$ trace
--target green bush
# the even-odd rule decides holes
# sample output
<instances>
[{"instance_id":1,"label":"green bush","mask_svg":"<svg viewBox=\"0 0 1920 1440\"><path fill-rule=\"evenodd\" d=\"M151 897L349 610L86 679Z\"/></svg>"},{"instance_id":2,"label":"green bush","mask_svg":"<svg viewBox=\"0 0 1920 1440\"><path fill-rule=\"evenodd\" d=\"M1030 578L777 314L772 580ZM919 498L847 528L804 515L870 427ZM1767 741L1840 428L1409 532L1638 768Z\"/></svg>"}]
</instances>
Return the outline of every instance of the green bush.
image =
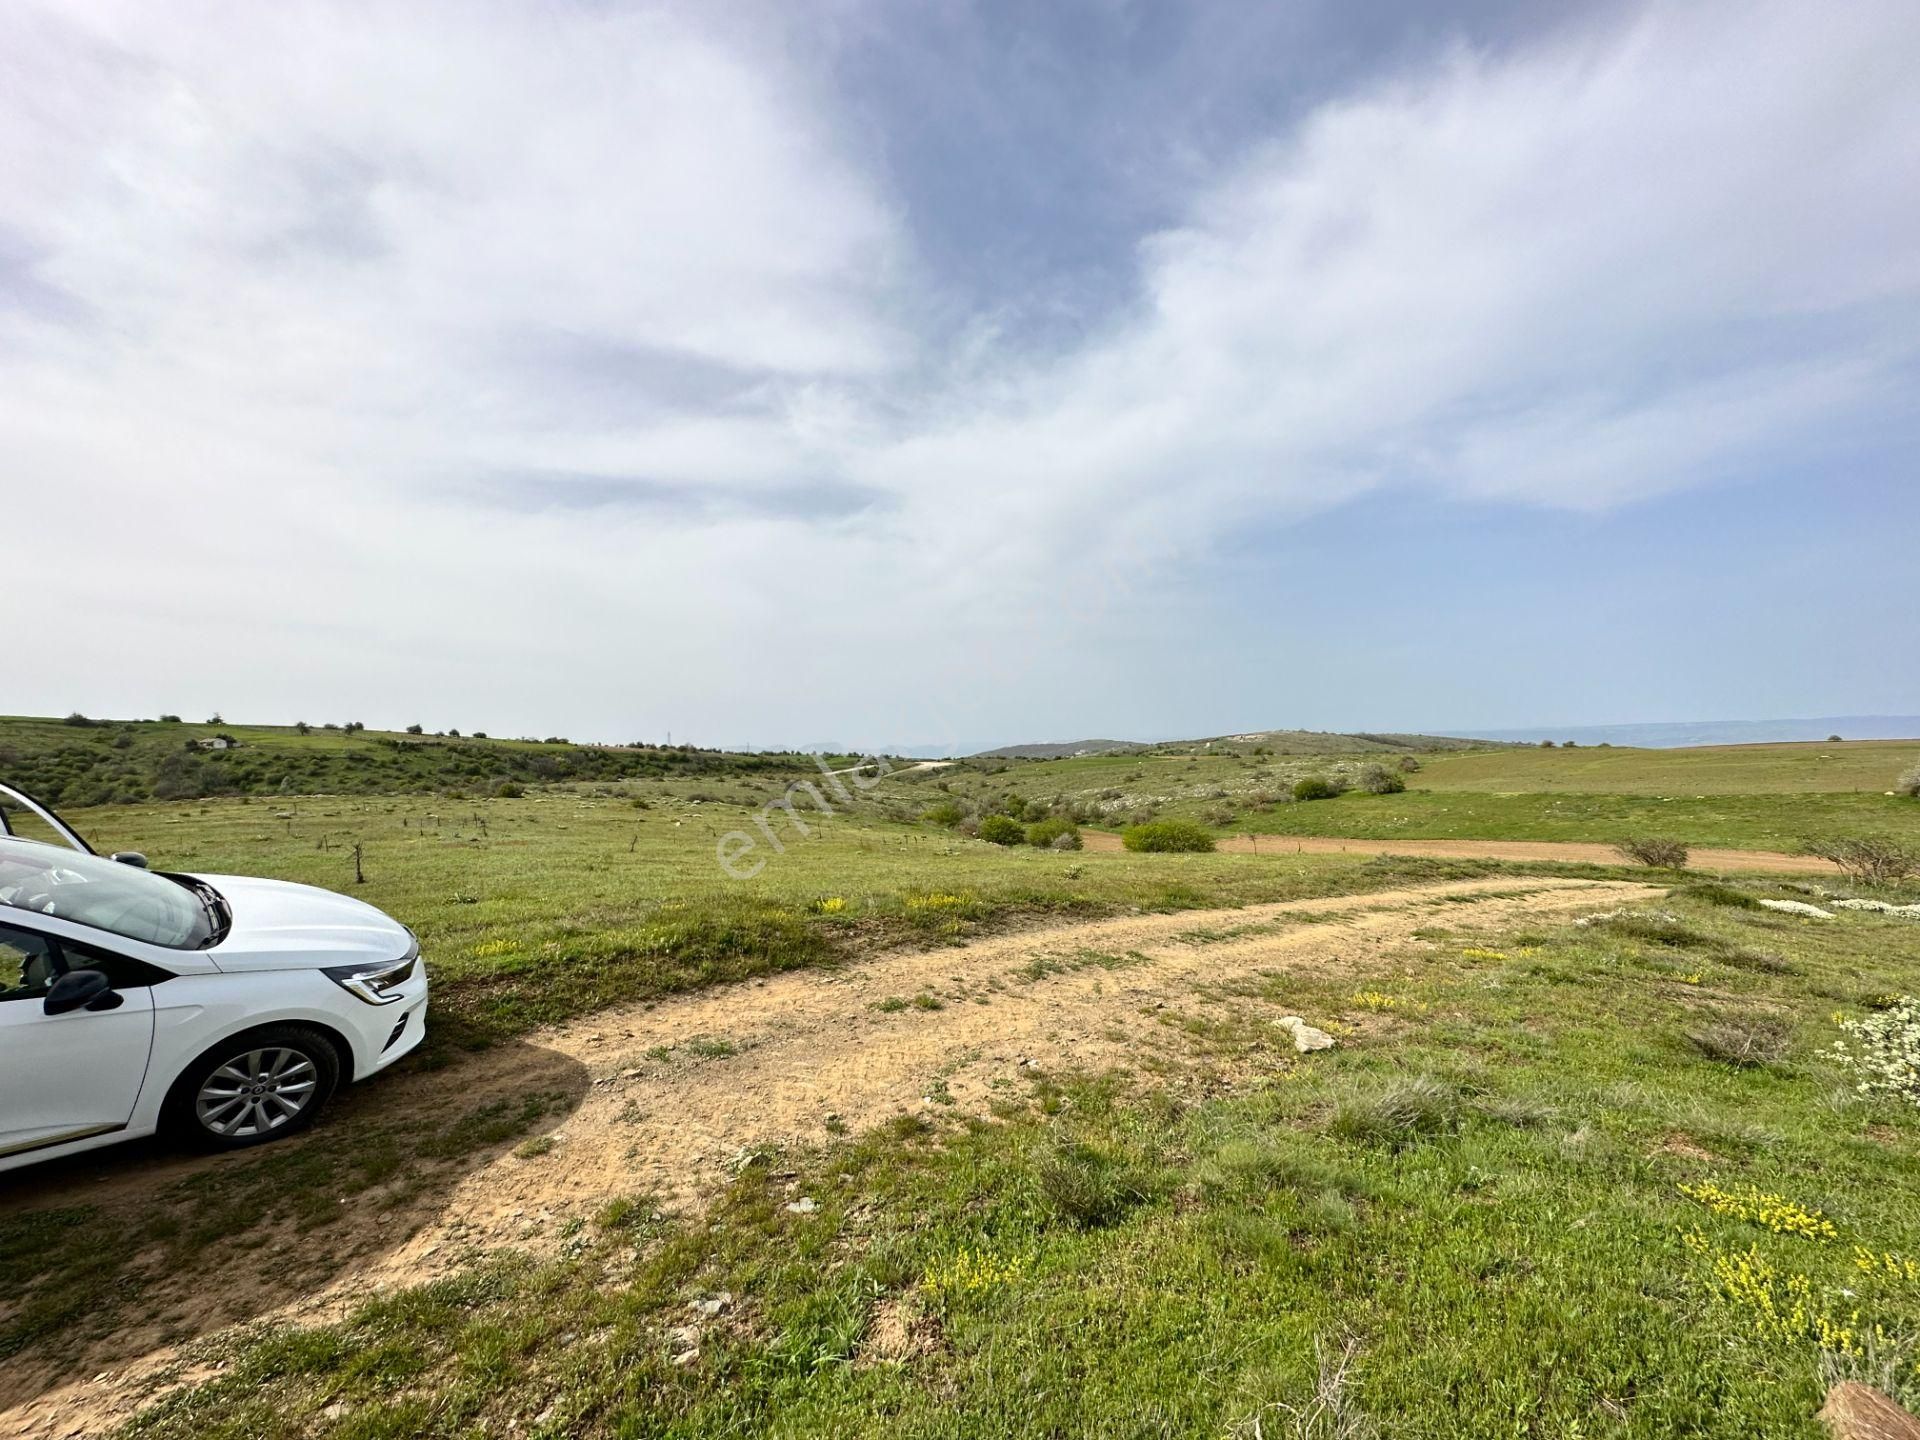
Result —
<instances>
[{"instance_id":1,"label":"green bush","mask_svg":"<svg viewBox=\"0 0 1920 1440\"><path fill-rule=\"evenodd\" d=\"M1168 819L1132 826L1122 832L1123 846L1130 851L1162 853L1169 852L1212 852L1215 848L1215 838L1203 827L1193 822L1179 819Z\"/></svg>"},{"instance_id":2,"label":"green bush","mask_svg":"<svg viewBox=\"0 0 1920 1440\"><path fill-rule=\"evenodd\" d=\"M925 822L943 826L950 828L959 824L964 817L964 812L959 804L951 800L944 800L929 807L921 813L920 819Z\"/></svg>"},{"instance_id":3,"label":"green bush","mask_svg":"<svg viewBox=\"0 0 1920 1440\"><path fill-rule=\"evenodd\" d=\"M1021 823L1006 815L994 814L981 819L978 831L978 838L1003 846L1021 845L1026 842L1026 829Z\"/></svg>"},{"instance_id":4,"label":"green bush","mask_svg":"<svg viewBox=\"0 0 1920 1440\"><path fill-rule=\"evenodd\" d=\"M1073 821L1063 818L1046 818L1027 827L1026 836L1027 843L1038 848L1079 849L1083 847L1083 839L1079 828Z\"/></svg>"},{"instance_id":5,"label":"green bush","mask_svg":"<svg viewBox=\"0 0 1920 1440\"><path fill-rule=\"evenodd\" d=\"M1400 774L1390 770L1382 764L1372 763L1363 767L1359 774L1357 782L1360 789L1373 795L1385 795L1403 792L1406 788L1406 783Z\"/></svg>"},{"instance_id":6,"label":"green bush","mask_svg":"<svg viewBox=\"0 0 1920 1440\"><path fill-rule=\"evenodd\" d=\"M1314 801L1334 798L1341 793L1338 787L1330 780L1322 776L1309 776L1300 780L1294 785L1292 793L1296 801Z\"/></svg>"}]
</instances>

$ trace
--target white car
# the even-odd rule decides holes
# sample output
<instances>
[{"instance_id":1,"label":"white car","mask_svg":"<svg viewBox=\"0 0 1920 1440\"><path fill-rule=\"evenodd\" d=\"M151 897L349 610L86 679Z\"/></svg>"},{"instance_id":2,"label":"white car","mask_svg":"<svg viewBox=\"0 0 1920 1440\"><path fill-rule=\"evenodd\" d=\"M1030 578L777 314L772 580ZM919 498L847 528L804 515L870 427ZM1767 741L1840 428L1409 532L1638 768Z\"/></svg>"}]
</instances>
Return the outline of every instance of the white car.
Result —
<instances>
[{"instance_id":1,"label":"white car","mask_svg":"<svg viewBox=\"0 0 1920 1440\"><path fill-rule=\"evenodd\" d=\"M415 1048L423 1038L429 981L409 929L365 903L315 887L255 878L155 873L137 853L101 858L51 811L12 787L0 785L0 795L40 815L71 848L15 835L0 810L0 1171L166 1130L207 1148L235 1149L279 1138L305 1127L339 1084L367 1078Z\"/></svg>"}]
</instances>

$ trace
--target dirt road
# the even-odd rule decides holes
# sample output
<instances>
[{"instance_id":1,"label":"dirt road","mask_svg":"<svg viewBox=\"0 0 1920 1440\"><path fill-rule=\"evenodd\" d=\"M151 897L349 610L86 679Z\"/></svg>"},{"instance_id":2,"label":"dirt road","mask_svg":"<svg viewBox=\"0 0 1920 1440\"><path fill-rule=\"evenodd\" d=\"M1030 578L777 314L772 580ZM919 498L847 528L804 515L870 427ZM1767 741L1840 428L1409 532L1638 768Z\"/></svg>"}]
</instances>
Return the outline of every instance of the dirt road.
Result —
<instances>
[{"instance_id":1,"label":"dirt road","mask_svg":"<svg viewBox=\"0 0 1920 1440\"><path fill-rule=\"evenodd\" d=\"M1181 1025L1156 1023L1159 1012L1195 1013L1195 986L1255 972L1361 973L1378 951L1406 943L1444 907L1447 925L1480 927L1611 906L1659 892L1635 883L1504 877L1364 895L1117 919L1025 932L938 951L893 953L843 970L797 972L638 1009L607 1012L439 1071L391 1078L370 1110L417 1117L427 1131L457 1106L528 1093L569 1072L581 1077L542 1154L500 1147L437 1184L399 1194L372 1190L341 1199L343 1223L261 1244L249 1235L207 1248L186 1273L143 1276L140 1323L117 1326L100 1344L13 1356L0 1373L1 1436L64 1437L99 1433L167 1383L197 1339L247 1319L314 1321L337 1315L370 1292L434 1277L504 1245L545 1254L559 1250L568 1226L618 1196L650 1196L667 1207L698 1205L746 1151L860 1131L904 1112L983 1116L996 1093L1024 1094L1027 1075L1157 1061L1163 1075L1195 1064L1194 1041ZM139 1206L158 1185L223 1162L135 1158L91 1181L66 1177L55 1194L18 1179L0 1200L17 1211L49 1205ZM360 1233L385 1233L389 1249L361 1255L317 1284L306 1254ZM352 1110L293 1145L352 1145L360 1116Z\"/></svg>"},{"instance_id":2,"label":"dirt road","mask_svg":"<svg viewBox=\"0 0 1920 1440\"><path fill-rule=\"evenodd\" d=\"M1611 845L1596 843L1452 839L1446 840L1410 839L1380 840L1275 835L1222 837L1216 848L1226 853L1390 855L1518 861L1538 861L1618 865L1624 862ZM1689 867L1709 872L1738 871L1792 874L1838 875L1838 869L1827 860L1778 852L1697 847L1690 852ZM1119 835L1089 830L1083 834L1087 850L1116 851L1122 848Z\"/></svg>"}]
</instances>

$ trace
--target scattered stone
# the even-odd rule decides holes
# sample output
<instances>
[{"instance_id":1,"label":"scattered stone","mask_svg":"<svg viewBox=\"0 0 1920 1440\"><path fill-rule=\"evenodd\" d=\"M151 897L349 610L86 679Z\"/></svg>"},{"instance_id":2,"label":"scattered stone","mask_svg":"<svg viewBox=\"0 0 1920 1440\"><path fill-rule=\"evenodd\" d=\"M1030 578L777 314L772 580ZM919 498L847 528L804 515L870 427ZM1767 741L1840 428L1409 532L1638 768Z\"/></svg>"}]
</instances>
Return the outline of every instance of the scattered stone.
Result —
<instances>
[{"instance_id":1,"label":"scattered stone","mask_svg":"<svg viewBox=\"0 0 1920 1440\"><path fill-rule=\"evenodd\" d=\"M797 1214L811 1214L816 1212L818 1208L817 1204L811 1197L805 1197L801 1199L790 1203L785 1206L787 1212Z\"/></svg>"},{"instance_id":2,"label":"scattered stone","mask_svg":"<svg viewBox=\"0 0 1920 1440\"><path fill-rule=\"evenodd\" d=\"M1804 902L1772 899L1763 899L1758 902L1761 907L1776 912L1801 916L1807 918L1834 918L1832 912Z\"/></svg>"},{"instance_id":3,"label":"scattered stone","mask_svg":"<svg viewBox=\"0 0 1920 1440\"><path fill-rule=\"evenodd\" d=\"M715 1317L732 1306L733 1298L730 1291L720 1291L706 1298L692 1303L692 1308L704 1316Z\"/></svg>"},{"instance_id":4,"label":"scattered stone","mask_svg":"<svg viewBox=\"0 0 1920 1440\"><path fill-rule=\"evenodd\" d=\"M1336 1042L1333 1036L1322 1030L1307 1024L1302 1017L1295 1016L1284 1016L1277 1023L1280 1027L1290 1032L1297 1052L1306 1053L1333 1048Z\"/></svg>"}]
</instances>

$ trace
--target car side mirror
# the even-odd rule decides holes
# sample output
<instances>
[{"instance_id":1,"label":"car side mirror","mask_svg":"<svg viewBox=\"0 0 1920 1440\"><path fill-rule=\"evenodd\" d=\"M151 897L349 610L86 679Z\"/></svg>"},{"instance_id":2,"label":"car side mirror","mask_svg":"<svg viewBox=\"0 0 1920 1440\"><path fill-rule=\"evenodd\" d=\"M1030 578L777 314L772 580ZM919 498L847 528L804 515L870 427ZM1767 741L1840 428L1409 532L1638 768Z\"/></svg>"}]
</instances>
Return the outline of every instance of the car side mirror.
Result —
<instances>
[{"instance_id":1,"label":"car side mirror","mask_svg":"<svg viewBox=\"0 0 1920 1440\"><path fill-rule=\"evenodd\" d=\"M110 858L114 861L144 870L150 867L147 858L142 852L128 851L113 853Z\"/></svg>"},{"instance_id":2,"label":"car side mirror","mask_svg":"<svg viewBox=\"0 0 1920 1440\"><path fill-rule=\"evenodd\" d=\"M63 1014L82 1009L107 1010L117 1008L123 1001L112 989L108 977L100 970L80 969L64 973L53 982L44 1000L44 1012L50 1016Z\"/></svg>"}]
</instances>

